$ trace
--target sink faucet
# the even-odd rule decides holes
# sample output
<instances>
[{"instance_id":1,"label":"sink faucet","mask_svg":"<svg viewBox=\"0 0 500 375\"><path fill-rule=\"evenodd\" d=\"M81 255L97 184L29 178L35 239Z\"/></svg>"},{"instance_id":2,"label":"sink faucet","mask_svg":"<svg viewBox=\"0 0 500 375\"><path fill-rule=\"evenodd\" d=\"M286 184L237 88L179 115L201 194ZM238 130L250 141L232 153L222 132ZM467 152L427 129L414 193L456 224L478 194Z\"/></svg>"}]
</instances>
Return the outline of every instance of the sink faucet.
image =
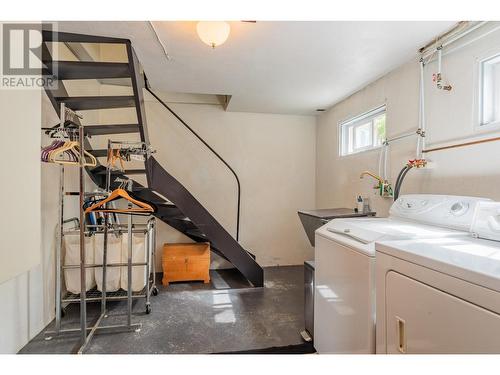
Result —
<instances>
[{"instance_id":1,"label":"sink faucet","mask_svg":"<svg viewBox=\"0 0 500 375\"><path fill-rule=\"evenodd\" d=\"M375 179L381 184L385 183L384 182L384 180L379 176L372 173L368 171L363 171L360 176L360 180L361 178L362 180L365 175L368 175Z\"/></svg>"},{"instance_id":2,"label":"sink faucet","mask_svg":"<svg viewBox=\"0 0 500 375\"><path fill-rule=\"evenodd\" d=\"M363 171L360 175L360 179L363 179L364 176L367 175L375 179L379 183L373 188L379 190L380 195L384 197L389 197L393 196L393 193L392 188L390 184L387 180L382 179L382 177L368 171Z\"/></svg>"}]
</instances>

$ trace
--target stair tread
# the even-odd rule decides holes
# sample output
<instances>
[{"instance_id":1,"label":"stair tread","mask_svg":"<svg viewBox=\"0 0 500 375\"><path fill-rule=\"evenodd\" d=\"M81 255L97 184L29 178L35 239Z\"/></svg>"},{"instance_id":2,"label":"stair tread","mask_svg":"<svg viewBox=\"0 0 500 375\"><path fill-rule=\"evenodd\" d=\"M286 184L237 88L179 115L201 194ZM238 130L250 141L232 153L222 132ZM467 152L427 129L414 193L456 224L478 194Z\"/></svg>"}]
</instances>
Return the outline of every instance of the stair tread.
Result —
<instances>
[{"instance_id":1,"label":"stair tread","mask_svg":"<svg viewBox=\"0 0 500 375\"><path fill-rule=\"evenodd\" d=\"M137 197L152 203L158 206L158 207L162 207L166 209L176 208L176 206L171 204L162 197L158 195L152 190L148 188L139 188L134 187L132 190L132 193L137 196Z\"/></svg>"},{"instance_id":2,"label":"stair tread","mask_svg":"<svg viewBox=\"0 0 500 375\"><path fill-rule=\"evenodd\" d=\"M95 157L106 157L107 155L108 150L104 149L95 149L91 150L86 150Z\"/></svg>"},{"instance_id":3,"label":"stair tread","mask_svg":"<svg viewBox=\"0 0 500 375\"><path fill-rule=\"evenodd\" d=\"M143 169L129 169L127 170L121 171L117 170L113 170L111 171L111 175L119 175L138 174L145 174L147 170ZM102 169L98 169L100 170L94 172L92 173L96 173L100 175L105 175L107 172L106 168Z\"/></svg>"},{"instance_id":4,"label":"stair tread","mask_svg":"<svg viewBox=\"0 0 500 375\"><path fill-rule=\"evenodd\" d=\"M74 97L68 96L70 97L55 97L55 100L59 103L64 102L66 106L74 110L88 110L99 109L118 108L135 107L135 96L82 96Z\"/></svg>"},{"instance_id":5,"label":"stair tread","mask_svg":"<svg viewBox=\"0 0 500 375\"><path fill-rule=\"evenodd\" d=\"M65 32L53 32L50 30L42 30L43 40L46 42L67 42L90 43L104 43L123 44L130 43L129 39L110 37L81 34Z\"/></svg>"},{"instance_id":6,"label":"stair tread","mask_svg":"<svg viewBox=\"0 0 500 375\"><path fill-rule=\"evenodd\" d=\"M206 238L206 235L197 228L195 229L193 229L186 231L186 235L187 234L200 237L202 238Z\"/></svg>"},{"instance_id":7,"label":"stair tread","mask_svg":"<svg viewBox=\"0 0 500 375\"><path fill-rule=\"evenodd\" d=\"M97 135L121 134L130 133L139 133L139 124L115 124L113 125L91 125L85 126L84 130L86 135L96 136Z\"/></svg>"},{"instance_id":8,"label":"stair tread","mask_svg":"<svg viewBox=\"0 0 500 375\"><path fill-rule=\"evenodd\" d=\"M59 80L86 79L96 79L119 78L131 78L129 63L100 62L80 61L47 61L45 63L50 73L56 75Z\"/></svg>"}]
</instances>

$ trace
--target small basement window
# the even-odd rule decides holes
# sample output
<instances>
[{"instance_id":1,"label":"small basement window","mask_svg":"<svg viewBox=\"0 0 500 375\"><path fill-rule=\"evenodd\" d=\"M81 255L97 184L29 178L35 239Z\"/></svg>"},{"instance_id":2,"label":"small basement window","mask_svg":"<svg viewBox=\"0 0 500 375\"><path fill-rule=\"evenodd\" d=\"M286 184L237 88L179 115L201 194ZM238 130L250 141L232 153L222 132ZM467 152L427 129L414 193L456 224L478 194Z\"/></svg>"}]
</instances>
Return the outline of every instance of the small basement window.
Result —
<instances>
[{"instance_id":1,"label":"small basement window","mask_svg":"<svg viewBox=\"0 0 500 375\"><path fill-rule=\"evenodd\" d=\"M364 113L345 121L340 124L340 155L343 156L369 150L376 148L381 146L386 136L386 106L384 105L368 112Z\"/></svg>"},{"instance_id":2,"label":"small basement window","mask_svg":"<svg viewBox=\"0 0 500 375\"><path fill-rule=\"evenodd\" d=\"M480 120L480 125L483 126L485 125L500 124L500 54L496 55L480 61Z\"/></svg>"}]
</instances>

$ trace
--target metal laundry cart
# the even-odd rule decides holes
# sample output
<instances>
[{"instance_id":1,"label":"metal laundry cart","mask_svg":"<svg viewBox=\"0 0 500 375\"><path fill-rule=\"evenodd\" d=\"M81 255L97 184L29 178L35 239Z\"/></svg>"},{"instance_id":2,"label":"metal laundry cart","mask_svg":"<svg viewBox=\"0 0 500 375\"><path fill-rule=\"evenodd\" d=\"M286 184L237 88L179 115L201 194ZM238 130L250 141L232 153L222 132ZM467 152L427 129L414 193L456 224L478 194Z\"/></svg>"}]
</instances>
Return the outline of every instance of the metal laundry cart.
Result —
<instances>
[{"instance_id":1,"label":"metal laundry cart","mask_svg":"<svg viewBox=\"0 0 500 375\"><path fill-rule=\"evenodd\" d=\"M64 163L60 168L59 213L59 224L56 251L56 280L55 284L56 312L55 330L46 332L46 339L51 339L53 335L79 332L81 336L81 345L77 352L80 354L84 352L96 331L107 331L140 330L141 323L132 323L132 299L145 298L146 314L151 312L150 296L158 293L155 280L156 220L150 216L146 224L133 224L132 213L126 212L127 224L110 224L107 213L104 214L104 223L100 225L86 225L84 207L85 197L95 195L106 196L109 192L103 191L92 193L85 192L84 172L85 167L84 126L78 121L71 121L75 128L71 130L67 128L67 114L73 119L80 117L61 103L61 119L60 126L56 129L50 128L51 135L60 131L65 134L69 132L78 134L79 150L79 192L66 192L64 186ZM80 212L78 222L79 249L80 260L79 264L62 265L62 247L64 239L64 199L66 195L78 196ZM109 234L128 233L127 262L107 263L107 239ZM108 267L127 267L127 289L114 292L106 292L106 279ZM108 316L107 301L127 300L127 324L111 325L102 324ZM85 236L100 235L104 236L103 260L100 264L86 262ZM61 329L61 323L63 304L80 303L80 328ZM62 278L63 270L79 269L80 273L80 294L66 293L62 296ZM132 262L132 237L134 233L144 233L145 239L146 262ZM146 285L141 291L133 292L132 287L132 267L145 266L147 271ZM87 269L102 268L102 293L95 288L87 291L86 278ZM92 326L87 325L87 314L86 303L101 302L101 314ZM108 165L106 174L108 191L111 183L110 167ZM150 145L145 145L136 152L150 152ZM113 142L108 141L108 150ZM127 206L131 208L131 202Z\"/></svg>"}]
</instances>

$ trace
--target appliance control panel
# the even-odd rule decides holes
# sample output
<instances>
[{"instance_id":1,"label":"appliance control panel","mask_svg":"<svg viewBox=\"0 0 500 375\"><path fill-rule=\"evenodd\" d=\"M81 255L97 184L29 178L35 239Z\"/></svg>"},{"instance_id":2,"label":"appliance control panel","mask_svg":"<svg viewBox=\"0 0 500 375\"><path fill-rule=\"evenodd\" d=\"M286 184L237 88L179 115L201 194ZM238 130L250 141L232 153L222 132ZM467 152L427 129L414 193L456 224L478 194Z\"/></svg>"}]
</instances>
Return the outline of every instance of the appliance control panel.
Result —
<instances>
[{"instance_id":1,"label":"appliance control panel","mask_svg":"<svg viewBox=\"0 0 500 375\"><path fill-rule=\"evenodd\" d=\"M469 231L472 223L475 208L478 203L491 201L490 199L484 198L462 196L442 195L420 194L415 194L411 195L404 195L397 199L390 208L390 217L401 218L411 220L424 224L434 225L453 229Z\"/></svg>"},{"instance_id":2,"label":"appliance control panel","mask_svg":"<svg viewBox=\"0 0 500 375\"><path fill-rule=\"evenodd\" d=\"M477 237L491 240L500 241L500 202L481 202L476 206L472 225L471 232Z\"/></svg>"}]
</instances>

